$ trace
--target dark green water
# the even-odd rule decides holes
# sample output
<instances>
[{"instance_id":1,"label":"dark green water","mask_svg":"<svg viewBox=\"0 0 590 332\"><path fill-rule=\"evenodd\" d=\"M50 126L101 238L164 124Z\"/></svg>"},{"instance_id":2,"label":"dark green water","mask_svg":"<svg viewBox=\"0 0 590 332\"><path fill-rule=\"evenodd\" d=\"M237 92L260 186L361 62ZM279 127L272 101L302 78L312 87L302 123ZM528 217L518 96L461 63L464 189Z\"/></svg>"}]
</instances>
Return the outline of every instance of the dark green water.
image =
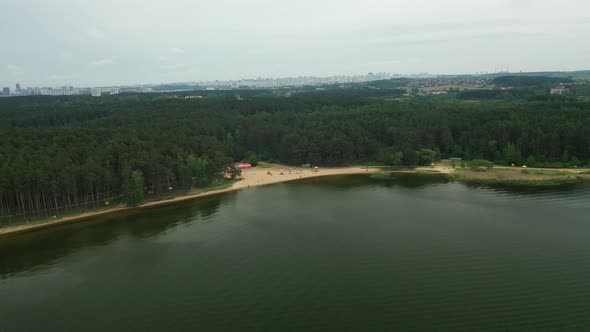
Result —
<instances>
[{"instance_id":1,"label":"dark green water","mask_svg":"<svg viewBox=\"0 0 590 332\"><path fill-rule=\"evenodd\" d=\"M509 331L590 331L590 189L582 187L556 191L515 191L467 187L461 184L413 177L390 183L375 182L363 176L320 179L251 189L175 205L42 231L0 240L0 331Z\"/></svg>"}]
</instances>

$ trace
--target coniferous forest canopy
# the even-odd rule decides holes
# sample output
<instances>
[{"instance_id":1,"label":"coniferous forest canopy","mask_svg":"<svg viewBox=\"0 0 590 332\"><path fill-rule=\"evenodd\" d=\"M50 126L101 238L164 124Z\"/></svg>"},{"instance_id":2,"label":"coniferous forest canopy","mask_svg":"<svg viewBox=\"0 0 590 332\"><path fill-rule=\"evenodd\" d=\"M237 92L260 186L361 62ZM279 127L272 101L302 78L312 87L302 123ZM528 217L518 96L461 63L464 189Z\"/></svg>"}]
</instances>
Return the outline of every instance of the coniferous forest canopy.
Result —
<instances>
[{"instance_id":1,"label":"coniferous forest canopy","mask_svg":"<svg viewBox=\"0 0 590 332\"><path fill-rule=\"evenodd\" d=\"M157 95L122 95L98 98L84 97L44 97L6 98L0 100L0 222L11 215L26 219L96 208L108 200L133 203L168 195L171 187L176 191L207 187L221 183L227 175L238 175L233 162L263 160L295 165L306 163L322 166L336 166L377 162L387 165L405 165L428 164L438 158L488 159L503 164L524 164L546 166L582 166L590 163L590 102L567 98L549 98L485 101L466 101L444 97L419 97L401 101L368 98L381 95L373 91L364 96L361 90L353 93L323 92L295 94L289 97L272 95L270 91L244 92L239 101L231 95L213 95L197 100L173 99ZM399 97L399 91L391 89L391 93Z\"/></svg>"}]
</instances>

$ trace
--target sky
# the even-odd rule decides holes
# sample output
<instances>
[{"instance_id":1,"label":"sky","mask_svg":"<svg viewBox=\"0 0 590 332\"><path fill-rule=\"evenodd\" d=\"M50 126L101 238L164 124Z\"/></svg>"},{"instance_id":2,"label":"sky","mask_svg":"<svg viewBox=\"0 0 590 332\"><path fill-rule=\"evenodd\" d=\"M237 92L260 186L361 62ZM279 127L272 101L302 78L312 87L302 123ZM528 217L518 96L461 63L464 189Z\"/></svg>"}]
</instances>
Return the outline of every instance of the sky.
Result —
<instances>
[{"instance_id":1,"label":"sky","mask_svg":"<svg viewBox=\"0 0 590 332\"><path fill-rule=\"evenodd\" d=\"M81 1L77 0L3 0L0 13L0 86L14 86L17 82L24 86L100 86L274 77L350 75L372 72L451 74L489 72L508 66L511 71L578 70L590 68L590 0L551 1L539 0L342 0L168 0L164 1L124 0Z\"/></svg>"}]
</instances>

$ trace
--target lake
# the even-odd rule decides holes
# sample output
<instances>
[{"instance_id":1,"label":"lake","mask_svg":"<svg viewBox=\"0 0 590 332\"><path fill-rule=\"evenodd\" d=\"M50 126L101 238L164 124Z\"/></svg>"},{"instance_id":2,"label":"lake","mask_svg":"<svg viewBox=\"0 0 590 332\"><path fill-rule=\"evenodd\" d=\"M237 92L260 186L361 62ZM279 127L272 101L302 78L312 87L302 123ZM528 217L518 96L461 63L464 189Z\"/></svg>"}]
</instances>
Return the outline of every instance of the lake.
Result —
<instances>
[{"instance_id":1,"label":"lake","mask_svg":"<svg viewBox=\"0 0 590 332\"><path fill-rule=\"evenodd\" d=\"M248 189L169 206L124 213L0 240L0 332L29 331L585 331L590 330L590 187L544 190L473 187L432 177L400 176L396 181L378 182L363 175L321 178Z\"/></svg>"}]
</instances>

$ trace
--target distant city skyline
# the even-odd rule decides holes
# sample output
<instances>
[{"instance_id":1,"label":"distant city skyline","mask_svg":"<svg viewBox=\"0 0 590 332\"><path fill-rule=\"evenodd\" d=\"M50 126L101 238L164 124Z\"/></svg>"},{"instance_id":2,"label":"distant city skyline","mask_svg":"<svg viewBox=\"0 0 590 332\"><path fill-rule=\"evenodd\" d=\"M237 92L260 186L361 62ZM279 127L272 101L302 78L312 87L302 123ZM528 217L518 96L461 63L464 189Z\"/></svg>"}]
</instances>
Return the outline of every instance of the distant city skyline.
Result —
<instances>
[{"instance_id":1,"label":"distant city skyline","mask_svg":"<svg viewBox=\"0 0 590 332\"><path fill-rule=\"evenodd\" d=\"M100 97L103 93L107 93L111 95L120 94L120 87L131 88L127 90L143 93L153 91L151 87L179 84L191 85L192 89L205 88L228 88L233 89L241 87L256 88L269 88L289 86L321 85L339 83L356 83L400 77L400 75L385 73L367 73L369 74L349 76L344 75L325 77L315 77L311 76L305 77L283 78L261 78L238 80L224 80L162 83L114 86L90 87L76 87L69 85L54 87L46 87L28 86L21 90L20 83L16 83L16 88L13 94L10 91L10 87L5 87L0 95L4 97L9 96L24 96L39 95L52 96L75 95L91 95L95 97ZM429 76L426 74L419 74L414 77L424 77Z\"/></svg>"},{"instance_id":2,"label":"distant city skyline","mask_svg":"<svg viewBox=\"0 0 590 332\"><path fill-rule=\"evenodd\" d=\"M177 85L185 85L179 90L220 89L238 89L242 87L251 88L269 88L313 86L321 86L329 84L350 83L359 83L398 78L437 80L455 77L462 80L464 76L483 77L492 77L500 75L537 74L541 72L521 72L517 73L505 71L510 67L500 67L494 72L482 72L462 74L438 75L427 73L420 73L408 75L395 74L383 72L354 75L340 75L320 77L316 76L286 77L261 77L248 79L174 82L147 83L139 84L92 86L77 86L67 85L50 87L26 86L22 88L17 82L13 93L10 87L4 87L0 96L24 96L39 95L52 96L75 95L91 95L99 98L103 93L111 95L119 94L122 87L127 92L137 92L141 93L178 91ZM569 73L573 74L577 71L547 71L553 73L561 73L565 77ZM153 90L152 87L161 87L157 90ZM162 89L168 85L169 89ZM590 70L582 70L585 72Z\"/></svg>"},{"instance_id":3,"label":"distant city skyline","mask_svg":"<svg viewBox=\"0 0 590 332\"><path fill-rule=\"evenodd\" d=\"M541 0L448 0L443 2L428 0L401 1L397 0L337 0L288 2L279 0L238 0L148 2L136 0L105 0L98 2L81 2L73 0L33 1L6 1L0 14L0 29L7 32L0 42L0 86L13 88L18 81L23 86L111 86L274 77L326 76L364 74L370 72L456 74L491 72L509 64L511 71L566 71L587 69L590 45L579 38L590 33L590 1L576 0L560 3Z\"/></svg>"}]
</instances>

